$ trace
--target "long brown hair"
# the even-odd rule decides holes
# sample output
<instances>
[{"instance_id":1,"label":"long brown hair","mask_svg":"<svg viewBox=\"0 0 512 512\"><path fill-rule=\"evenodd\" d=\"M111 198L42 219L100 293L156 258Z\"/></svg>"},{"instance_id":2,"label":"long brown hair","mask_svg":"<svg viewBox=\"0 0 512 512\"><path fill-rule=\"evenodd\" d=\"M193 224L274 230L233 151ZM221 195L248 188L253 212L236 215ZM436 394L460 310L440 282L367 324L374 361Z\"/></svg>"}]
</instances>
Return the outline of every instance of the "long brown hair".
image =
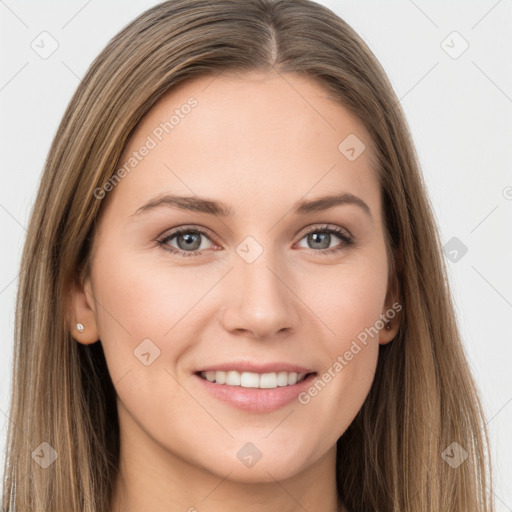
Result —
<instances>
[{"instance_id":1,"label":"long brown hair","mask_svg":"<svg viewBox=\"0 0 512 512\"><path fill-rule=\"evenodd\" d=\"M171 0L147 10L112 39L90 67L69 104L50 149L32 214L22 257L16 313L13 379L3 493L3 511L33 512L64 511L97 512L110 510L119 459L119 432L115 393L100 343L81 345L72 338L67 321L66 303L70 287L87 275L90 248L103 203L94 194L115 172L119 157L136 125L162 95L180 83L202 75L259 70L302 73L320 82L336 100L363 121L374 143L389 246L393 248L392 268L398 278L403 313L399 331L393 342L381 347L374 383L359 413L337 444L337 482L340 499L351 510L389 512L493 512L490 454L481 402L464 353L454 313L438 232L406 121L397 98L378 60L351 27L327 8L308 0ZM454 454L468 456L457 468L446 459ZM35 462L38 456L50 463L53 454L58 458L45 468Z\"/></svg>"}]
</instances>

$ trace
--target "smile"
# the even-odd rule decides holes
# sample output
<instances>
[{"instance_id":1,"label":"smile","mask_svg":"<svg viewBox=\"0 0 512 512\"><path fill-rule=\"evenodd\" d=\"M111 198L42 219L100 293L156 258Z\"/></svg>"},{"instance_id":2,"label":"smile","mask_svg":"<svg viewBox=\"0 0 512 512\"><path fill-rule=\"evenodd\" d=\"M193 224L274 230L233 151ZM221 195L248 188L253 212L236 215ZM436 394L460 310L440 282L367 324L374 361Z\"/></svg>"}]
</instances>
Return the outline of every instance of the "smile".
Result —
<instances>
[{"instance_id":1,"label":"smile","mask_svg":"<svg viewBox=\"0 0 512 512\"><path fill-rule=\"evenodd\" d=\"M265 373L245 372L241 372L233 371L208 371L199 373L200 377L212 383L223 384L230 386L235 386L247 388L273 389L280 387L292 386L303 381L308 374L304 373L290 372L285 371Z\"/></svg>"},{"instance_id":2,"label":"smile","mask_svg":"<svg viewBox=\"0 0 512 512\"><path fill-rule=\"evenodd\" d=\"M197 372L193 375L203 392L216 399L242 411L253 413L270 413L295 402L299 394L307 389L317 377L317 372L309 373L302 373L282 371L261 373L225 370L219 371L210 370Z\"/></svg>"}]
</instances>

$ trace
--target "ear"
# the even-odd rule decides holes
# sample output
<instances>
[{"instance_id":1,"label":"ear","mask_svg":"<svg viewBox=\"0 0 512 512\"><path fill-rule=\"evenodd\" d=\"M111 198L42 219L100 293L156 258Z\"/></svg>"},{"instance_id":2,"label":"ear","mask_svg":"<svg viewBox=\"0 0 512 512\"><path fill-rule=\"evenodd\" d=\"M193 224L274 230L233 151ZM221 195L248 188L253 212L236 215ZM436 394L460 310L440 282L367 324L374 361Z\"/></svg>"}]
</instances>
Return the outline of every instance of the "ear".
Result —
<instances>
[{"instance_id":1,"label":"ear","mask_svg":"<svg viewBox=\"0 0 512 512\"><path fill-rule=\"evenodd\" d=\"M381 318L384 323L384 327L380 329L379 338L379 343L382 345L387 344L395 338L398 332L402 318L403 303L402 305L399 289L399 282L396 270L397 267L401 268L400 265L400 253L395 250L395 262L392 266L393 270L389 280L387 293L384 307Z\"/></svg>"},{"instance_id":2,"label":"ear","mask_svg":"<svg viewBox=\"0 0 512 512\"><path fill-rule=\"evenodd\" d=\"M83 284L73 283L69 292L69 297L68 326L74 339L80 343L85 344L92 344L99 340L99 334L97 326L96 315L95 302L90 278L87 278ZM82 331L78 330L77 324L84 326Z\"/></svg>"}]
</instances>

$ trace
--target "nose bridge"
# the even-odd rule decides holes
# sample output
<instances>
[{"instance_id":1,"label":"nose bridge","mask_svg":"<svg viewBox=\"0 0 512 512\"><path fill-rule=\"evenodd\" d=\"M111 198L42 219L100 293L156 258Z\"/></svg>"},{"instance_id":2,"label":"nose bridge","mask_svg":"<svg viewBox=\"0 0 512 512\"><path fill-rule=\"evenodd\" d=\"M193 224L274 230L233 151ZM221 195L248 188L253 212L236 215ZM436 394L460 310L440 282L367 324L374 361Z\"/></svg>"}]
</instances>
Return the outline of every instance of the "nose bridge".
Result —
<instances>
[{"instance_id":1,"label":"nose bridge","mask_svg":"<svg viewBox=\"0 0 512 512\"><path fill-rule=\"evenodd\" d=\"M286 288L276 274L280 274L280 260L275 250L270 242L271 237L267 236L261 243L253 236L249 235L237 246L236 251L238 258L235 265L235 275L240 278L245 301L247 299L255 304L264 301L267 303L270 301L275 302L274 306L283 305L289 298L285 292ZM259 236L260 241L263 237Z\"/></svg>"},{"instance_id":2,"label":"nose bridge","mask_svg":"<svg viewBox=\"0 0 512 512\"><path fill-rule=\"evenodd\" d=\"M233 269L230 273L233 280L234 290L228 301L225 319L227 328L232 329L237 328L251 331L260 338L277 332L284 328L297 327L296 323L299 318L294 302L291 283L287 283L290 279L282 265L282 261L270 242L270 236L265 238L261 244L254 236L247 236L236 248L236 256Z\"/></svg>"}]
</instances>

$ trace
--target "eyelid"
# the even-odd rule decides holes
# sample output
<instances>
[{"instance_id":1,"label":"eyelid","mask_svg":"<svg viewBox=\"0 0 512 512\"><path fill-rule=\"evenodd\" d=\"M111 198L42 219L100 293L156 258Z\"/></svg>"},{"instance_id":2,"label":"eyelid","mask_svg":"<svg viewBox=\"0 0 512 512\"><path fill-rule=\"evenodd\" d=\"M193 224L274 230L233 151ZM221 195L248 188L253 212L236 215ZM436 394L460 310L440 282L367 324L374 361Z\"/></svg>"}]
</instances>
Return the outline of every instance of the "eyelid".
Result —
<instances>
[{"instance_id":1,"label":"eyelid","mask_svg":"<svg viewBox=\"0 0 512 512\"><path fill-rule=\"evenodd\" d=\"M165 230L161 235L157 236L157 240L165 239L185 231L196 231L203 234L211 239L217 238L217 236L209 229L203 226L191 224L184 224L186 225L181 225Z\"/></svg>"},{"instance_id":2,"label":"eyelid","mask_svg":"<svg viewBox=\"0 0 512 512\"><path fill-rule=\"evenodd\" d=\"M181 230L188 230L192 231L196 230L214 239L218 237L211 230L201 225L189 224L177 226L166 230L155 238L160 239L164 239L171 235L174 235ZM294 238L298 237L302 238L313 230L315 230L339 229L345 233L349 238L353 238L351 232L345 227L329 223L315 223L305 227L298 231L294 236Z\"/></svg>"},{"instance_id":3,"label":"eyelid","mask_svg":"<svg viewBox=\"0 0 512 512\"><path fill-rule=\"evenodd\" d=\"M346 235L349 238L353 239L351 232L346 228L342 226L339 226L335 224L327 223L322 223L318 224L314 224L306 227L299 231L296 236L300 237L301 239L306 235L312 232L328 230L339 231Z\"/></svg>"}]
</instances>

